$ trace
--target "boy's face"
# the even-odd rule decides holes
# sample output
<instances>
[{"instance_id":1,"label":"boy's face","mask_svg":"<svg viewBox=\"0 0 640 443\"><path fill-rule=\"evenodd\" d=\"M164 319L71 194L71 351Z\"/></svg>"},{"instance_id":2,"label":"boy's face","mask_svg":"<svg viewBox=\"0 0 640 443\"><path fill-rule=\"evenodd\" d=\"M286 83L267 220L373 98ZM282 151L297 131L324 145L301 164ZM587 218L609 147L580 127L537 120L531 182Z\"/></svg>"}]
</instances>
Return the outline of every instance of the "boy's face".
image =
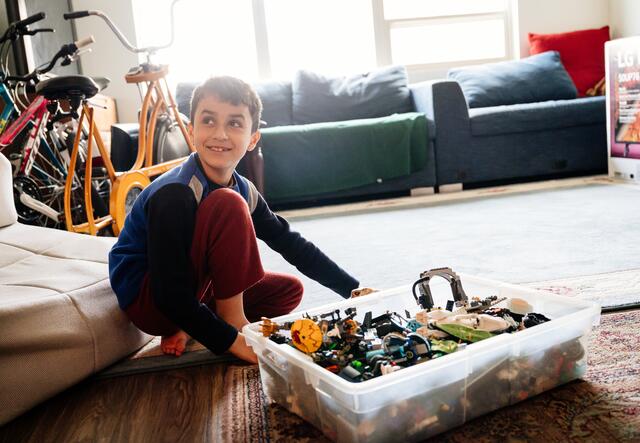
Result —
<instances>
[{"instance_id":1,"label":"boy's face","mask_svg":"<svg viewBox=\"0 0 640 443\"><path fill-rule=\"evenodd\" d=\"M219 100L216 95L205 95L197 105L194 120L189 126L189 133L196 149L205 172L209 179L223 186L228 186L232 175L237 165L246 152L254 149L260 137L259 131L251 134L252 120L247 105L236 105Z\"/></svg>"}]
</instances>

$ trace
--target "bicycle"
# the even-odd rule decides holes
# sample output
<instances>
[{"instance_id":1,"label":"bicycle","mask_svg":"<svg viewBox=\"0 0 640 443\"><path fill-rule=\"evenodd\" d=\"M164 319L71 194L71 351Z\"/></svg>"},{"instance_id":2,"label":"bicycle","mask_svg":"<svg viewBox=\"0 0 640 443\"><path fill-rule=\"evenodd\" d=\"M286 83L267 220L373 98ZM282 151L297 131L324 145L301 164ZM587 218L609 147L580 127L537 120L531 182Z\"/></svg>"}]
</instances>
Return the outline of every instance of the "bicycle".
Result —
<instances>
[{"instance_id":1,"label":"bicycle","mask_svg":"<svg viewBox=\"0 0 640 443\"><path fill-rule=\"evenodd\" d=\"M70 201L65 196L65 217L67 230L77 232L88 233L94 235L100 230L110 226L116 236L121 231L126 217L137 197L153 178L181 164L189 153L195 150L166 80L169 66L152 64L151 57L159 50L170 46L174 39L174 28L173 11L178 0L174 0L171 5L171 35L169 44L139 48L132 45L107 15L100 11L91 10L68 13L62 16L67 20L96 16L104 20L125 48L137 54L144 54L146 61L132 68L125 76L126 83L136 84L142 98L142 108L139 115L139 136L136 160L129 170L116 173L93 118L93 110L84 99L80 116L81 127L86 121L87 159L85 166L85 180L90 182L93 144L97 144L101 159L108 172L108 176L111 183L111 192L109 200L109 215L99 220L94 220L90 199L85 203L86 222L74 224L70 212ZM159 122L165 128L179 128L181 138L165 138L163 144L157 140ZM74 171L78 148L83 136L79 130L74 143L69 170ZM72 188L73 175L72 171L67 180L66 188Z\"/></svg>"},{"instance_id":2,"label":"bicycle","mask_svg":"<svg viewBox=\"0 0 640 443\"><path fill-rule=\"evenodd\" d=\"M82 53L82 48L93 42L92 37L63 46L46 66L38 68L25 76L10 76L5 61L0 72L0 95L4 102L4 107L0 120L0 149L4 150L13 165L14 198L19 219L23 223L54 227L59 227L64 204L63 197L64 184L68 175L65 154L66 125L60 122L74 115L62 111L58 101L46 95L52 86L59 85L66 77L60 77L40 82L41 76L51 71L61 59L64 66L75 60ZM12 23L0 39L0 55L5 54L12 43L21 35L33 35L39 32L53 32L50 28L28 30L29 25L45 18L45 13L38 13L23 20ZM20 86L27 103L27 89L31 88L37 94L31 103L25 104L20 98ZM76 180L73 187L73 199L77 208L79 186ZM6 126L12 116L18 112L17 101L23 108L19 115L10 125ZM93 184L90 188L94 200L98 200Z\"/></svg>"}]
</instances>

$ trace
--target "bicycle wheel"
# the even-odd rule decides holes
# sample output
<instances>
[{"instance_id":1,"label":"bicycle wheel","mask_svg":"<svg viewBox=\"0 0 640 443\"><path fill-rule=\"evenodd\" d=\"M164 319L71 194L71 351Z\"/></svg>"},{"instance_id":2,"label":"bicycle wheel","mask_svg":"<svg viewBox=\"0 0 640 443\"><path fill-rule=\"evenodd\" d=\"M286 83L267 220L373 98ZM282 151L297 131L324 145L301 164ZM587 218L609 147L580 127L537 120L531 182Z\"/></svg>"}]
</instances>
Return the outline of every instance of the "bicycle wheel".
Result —
<instances>
[{"instance_id":1,"label":"bicycle wheel","mask_svg":"<svg viewBox=\"0 0 640 443\"><path fill-rule=\"evenodd\" d=\"M64 190L68 172L69 158L65 137L58 131L50 131L41 136L37 145L27 154L23 144L18 143L24 138L19 137L16 144L21 147L13 150L9 157L15 167L14 178L14 199L20 222L27 224L61 229L65 229L64 210ZM79 223L86 220L84 188L84 160L76 164L80 174L75 174L71 191L71 209L74 223ZM91 193L95 216L108 215L108 208L106 204L108 197L108 190L106 197L102 195L98 187L102 185L105 174L101 168L96 168L95 176L96 180L91 183ZM24 166L25 162L29 163L28 167Z\"/></svg>"},{"instance_id":2,"label":"bicycle wheel","mask_svg":"<svg viewBox=\"0 0 640 443\"><path fill-rule=\"evenodd\" d=\"M63 160L49 144L46 140L41 139L38 146L28 153L22 148L10 154L10 159L15 167L13 182L14 188L14 199L20 223L56 228L62 228L61 206L64 187L64 180L66 176L66 168Z\"/></svg>"},{"instance_id":3,"label":"bicycle wheel","mask_svg":"<svg viewBox=\"0 0 640 443\"><path fill-rule=\"evenodd\" d=\"M183 135L178 123L171 114L166 113L158 115L154 134L153 151L153 164L157 164L187 156L191 153L189 146ZM186 116L181 115L184 124L186 125L190 122Z\"/></svg>"}]
</instances>

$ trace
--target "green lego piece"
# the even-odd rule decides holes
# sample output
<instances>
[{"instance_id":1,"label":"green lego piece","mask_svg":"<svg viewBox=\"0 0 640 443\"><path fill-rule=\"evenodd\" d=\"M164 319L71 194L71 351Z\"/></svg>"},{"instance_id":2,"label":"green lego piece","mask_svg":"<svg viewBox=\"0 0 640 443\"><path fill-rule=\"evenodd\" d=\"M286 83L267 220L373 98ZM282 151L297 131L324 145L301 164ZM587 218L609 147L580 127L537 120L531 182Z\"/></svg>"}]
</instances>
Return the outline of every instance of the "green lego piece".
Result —
<instances>
[{"instance_id":1,"label":"green lego piece","mask_svg":"<svg viewBox=\"0 0 640 443\"><path fill-rule=\"evenodd\" d=\"M493 337L493 334L487 331L479 330L474 329L466 326L455 324L437 324L437 327L442 330L453 336L458 338L464 341L472 343L480 341L489 338Z\"/></svg>"}]
</instances>

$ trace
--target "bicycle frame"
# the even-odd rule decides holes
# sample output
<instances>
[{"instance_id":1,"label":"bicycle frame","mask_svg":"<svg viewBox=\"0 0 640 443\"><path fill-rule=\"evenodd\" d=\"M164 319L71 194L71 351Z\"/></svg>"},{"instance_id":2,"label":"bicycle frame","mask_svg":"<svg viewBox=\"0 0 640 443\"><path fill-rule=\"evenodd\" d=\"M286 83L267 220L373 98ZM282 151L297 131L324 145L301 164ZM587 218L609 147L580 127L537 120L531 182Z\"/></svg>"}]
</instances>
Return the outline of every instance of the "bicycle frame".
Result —
<instances>
[{"instance_id":1,"label":"bicycle frame","mask_svg":"<svg viewBox=\"0 0 640 443\"><path fill-rule=\"evenodd\" d=\"M5 147L12 143L30 121L35 123L30 131L28 140L24 150L24 156L19 167L16 171L16 175L19 174L29 175L32 166L40 145L40 141L44 134L45 125L43 123L48 120L49 113L47 109L48 100L41 96L37 96L31 104L27 108L0 136L0 147Z\"/></svg>"},{"instance_id":2,"label":"bicycle frame","mask_svg":"<svg viewBox=\"0 0 640 443\"><path fill-rule=\"evenodd\" d=\"M115 235L119 234L123 227L127 212L127 203L150 183L150 179L167 171L183 162L185 157L153 165L153 146L157 120L160 112L169 113L176 121L191 152L195 150L166 81L168 70L166 65L154 65L150 63L150 56L159 50L171 46L174 36L173 15L174 7L178 0L174 0L171 5L171 40L163 46L154 46L139 48L132 45L108 16L100 11L77 11L62 15L67 20L91 16L97 16L104 20L116 36L127 49L137 54L145 54L147 62L141 64L125 76L126 83L135 83L141 91L146 86L139 122L139 137L137 154L133 166L128 171L116 173L101 137L95 126L92 109L87 104L87 99L82 102L81 126L86 121L88 126L87 159L85 166L85 183L91 183L91 167L93 142L97 144L104 164L112 184L109 207L110 215L97 220L93 219L93 213L90 197L85 199L86 222L74 226L69 209L70 202L68 196L75 171L75 162L83 131L79 130L76 134L65 190L65 217L68 230L96 235L98 230L111 224Z\"/></svg>"},{"instance_id":3,"label":"bicycle frame","mask_svg":"<svg viewBox=\"0 0 640 443\"><path fill-rule=\"evenodd\" d=\"M166 111L170 108L191 151L195 153L195 148L192 144L189 136L180 116L175 102L170 92L166 79L168 72L168 66L162 65L158 71L136 73L125 76L125 82L139 84L146 83L146 93L142 105L142 109L140 115L139 143L137 157L131 170L141 169L141 171L150 170L150 176L157 175L152 164L153 160L153 138L157 117L160 111ZM165 96L162 85L167 92ZM149 117L149 110L152 111Z\"/></svg>"},{"instance_id":4,"label":"bicycle frame","mask_svg":"<svg viewBox=\"0 0 640 443\"><path fill-rule=\"evenodd\" d=\"M65 190L65 220L68 231L95 235L101 230L111 225L115 235L119 234L123 227L127 213L127 204L131 202L132 192L140 191L150 184L151 179L177 166L185 161L185 157L153 165L153 145L156 122L160 112L172 112L191 151L195 153L195 148L181 119L174 99L170 92L165 78L169 68L165 64L156 70L148 71L149 64L140 66L141 71L125 76L127 83L145 84L146 90L140 115L140 126L137 155L133 165L128 171L116 172L94 121L93 110L85 100L82 105L79 128L87 121L87 159L85 165L85 204L86 222L74 225L71 215L70 204L70 192L75 172L76 159L82 135L81 129L77 132L71 157ZM109 206L110 215L94 219L91 198L86 196L92 179L92 152L94 142L98 147L99 152L112 184Z\"/></svg>"},{"instance_id":5,"label":"bicycle frame","mask_svg":"<svg viewBox=\"0 0 640 443\"><path fill-rule=\"evenodd\" d=\"M57 224L61 221L60 212L49 205L64 188L58 184L67 179L66 170L63 159L55 155L45 136L45 130L50 114L48 110L49 101L41 96L37 96L19 116L19 117L0 134L0 148L6 147L14 143L20 134L28 129L28 137L25 143L19 147L21 153L16 157L19 161L13 161L15 168L13 175L15 180L25 177L37 178L48 190L47 202L38 200L28 194L19 186L13 191L18 193L17 201L26 207L52 220ZM12 101L7 103L4 111L9 115L17 109ZM35 165L37 156L46 163L39 166ZM51 140L56 143L55 139Z\"/></svg>"}]
</instances>

